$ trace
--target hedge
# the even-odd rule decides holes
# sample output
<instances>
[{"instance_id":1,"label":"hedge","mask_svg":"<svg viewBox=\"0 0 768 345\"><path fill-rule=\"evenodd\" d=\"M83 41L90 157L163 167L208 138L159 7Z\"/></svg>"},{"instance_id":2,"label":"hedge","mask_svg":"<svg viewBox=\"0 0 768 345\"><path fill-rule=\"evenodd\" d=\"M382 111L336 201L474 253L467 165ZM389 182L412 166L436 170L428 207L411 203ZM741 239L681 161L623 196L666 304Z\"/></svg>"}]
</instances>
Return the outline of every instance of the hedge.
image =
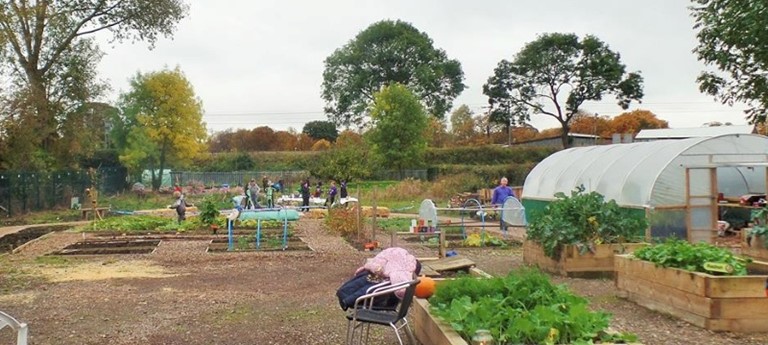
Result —
<instances>
[{"instance_id":1,"label":"hedge","mask_svg":"<svg viewBox=\"0 0 768 345\"><path fill-rule=\"evenodd\" d=\"M551 148L529 147L510 148L495 145L487 145L485 146L459 147L453 148L432 148L427 150L425 157L425 161L427 165L433 166L445 164L465 164L478 165L476 164L491 165L518 163L537 162L541 161L558 150Z\"/></svg>"}]
</instances>

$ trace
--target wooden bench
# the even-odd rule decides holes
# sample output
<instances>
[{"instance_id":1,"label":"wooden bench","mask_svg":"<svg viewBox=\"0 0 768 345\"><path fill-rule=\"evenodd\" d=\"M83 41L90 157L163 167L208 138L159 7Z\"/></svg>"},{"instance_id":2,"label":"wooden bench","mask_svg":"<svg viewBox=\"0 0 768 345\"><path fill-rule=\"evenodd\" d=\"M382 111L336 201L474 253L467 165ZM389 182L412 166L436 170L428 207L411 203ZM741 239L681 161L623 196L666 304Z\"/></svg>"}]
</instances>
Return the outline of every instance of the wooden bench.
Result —
<instances>
[{"instance_id":1,"label":"wooden bench","mask_svg":"<svg viewBox=\"0 0 768 345\"><path fill-rule=\"evenodd\" d=\"M81 208L81 216L83 220L88 220L88 214L91 213L96 213L96 217L94 218L102 219L106 210L110 210L109 209L108 207L96 207L95 209L93 208Z\"/></svg>"}]
</instances>

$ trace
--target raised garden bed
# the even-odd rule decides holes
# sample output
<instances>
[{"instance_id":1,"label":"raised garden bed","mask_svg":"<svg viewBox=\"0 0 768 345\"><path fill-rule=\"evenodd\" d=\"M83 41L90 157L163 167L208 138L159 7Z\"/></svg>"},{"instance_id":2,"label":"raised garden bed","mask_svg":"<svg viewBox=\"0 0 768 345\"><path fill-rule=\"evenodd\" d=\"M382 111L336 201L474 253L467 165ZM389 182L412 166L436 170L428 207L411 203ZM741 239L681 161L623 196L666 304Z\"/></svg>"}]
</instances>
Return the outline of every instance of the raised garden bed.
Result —
<instances>
[{"instance_id":1,"label":"raised garden bed","mask_svg":"<svg viewBox=\"0 0 768 345\"><path fill-rule=\"evenodd\" d=\"M421 345L469 345L469 342L462 337L451 325L432 314L430 303L427 299L416 298L411 308L410 315L415 336ZM478 277L491 278L485 272L478 270L471 274ZM609 334L619 334L608 327L606 330L599 332ZM598 341L594 344L615 344L608 342L601 342ZM447 280L436 280L436 283L440 284ZM627 339L626 335L618 338ZM637 345L640 343L629 343Z\"/></svg>"},{"instance_id":2,"label":"raised garden bed","mask_svg":"<svg viewBox=\"0 0 768 345\"><path fill-rule=\"evenodd\" d=\"M123 240L107 240L85 241L75 243L68 246L61 250L52 253L49 255L103 255L126 254L147 254L152 253L160 242L160 240L154 239L125 239Z\"/></svg>"},{"instance_id":3,"label":"raised garden bed","mask_svg":"<svg viewBox=\"0 0 768 345\"><path fill-rule=\"evenodd\" d=\"M298 237L289 237L287 240L287 247L283 247L282 237L278 238L277 237L265 238L261 240L259 248L256 248L256 242L254 237L250 236L247 241L239 239L244 237L236 238L233 244L233 250L229 251L229 242L227 238L219 238L211 240L206 252L213 253L240 252L255 252L278 251L314 251L308 244Z\"/></svg>"},{"instance_id":4,"label":"raised garden bed","mask_svg":"<svg viewBox=\"0 0 768 345\"><path fill-rule=\"evenodd\" d=\"M672 268L658 267L653 263L633 258L629 255L616 255L614 259L616 274L616 286L624 297L647 308L672 315L700 327L713 331L754 332L768 332L768 274L768 265L761 263L753 263L748 266L748 274L760 274L743 276L718 276Z\"/></svg>"},{"instance_id":5,"label":"raised garden bed","mask_svg":"<svg viewBox=\"0 0 768 345\"><path fill-rule=\"evenodd\" d=\"M66 230L71 228L71 226L65 225L44 226L36 225L32 225L14 233L10 233L0 237L0 253L5 253L12 252L16 249L49 233L53 232Z\"/></svg>"},{"instance_id":6,"label":"raised garden bed","mask_svg":"<svg viewBox=\"0 0 768 345\"><path fill-rule=\"evenodd\" d=\"M560 253L558 261L546 256L540 245L532 241L528 240L523 243L523 262L528 265L537 266L542 270L561 275L570 277L609 276L614 274L614 256L617 254L626 254L634 252L637 249L647 245L643 243L607 244L595 245L595 253L587 251L583 255L575 245L565 245Z\"/></svg>"}]
</instances>

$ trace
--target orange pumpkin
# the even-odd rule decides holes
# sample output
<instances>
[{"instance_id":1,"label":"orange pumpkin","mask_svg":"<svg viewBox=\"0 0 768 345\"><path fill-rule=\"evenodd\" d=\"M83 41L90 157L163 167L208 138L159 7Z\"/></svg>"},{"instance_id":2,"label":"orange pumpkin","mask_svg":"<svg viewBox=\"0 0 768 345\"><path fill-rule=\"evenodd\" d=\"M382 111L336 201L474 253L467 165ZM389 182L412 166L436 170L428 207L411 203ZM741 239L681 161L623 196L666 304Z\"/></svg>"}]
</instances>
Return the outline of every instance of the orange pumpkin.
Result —
<instances>
[{"instance_id":1,"label":"orange pumpkin","mask_svg":"<svg viewBox=\"0 0 768 345\"><path fill-rule=\"evenodd\" d=\"M427 298L431 297L434 293L436 288L435 282L431 277L421 276L420 281L416 286L415 292L415 296L419 298Z\"/></svg>"}]
</instances>

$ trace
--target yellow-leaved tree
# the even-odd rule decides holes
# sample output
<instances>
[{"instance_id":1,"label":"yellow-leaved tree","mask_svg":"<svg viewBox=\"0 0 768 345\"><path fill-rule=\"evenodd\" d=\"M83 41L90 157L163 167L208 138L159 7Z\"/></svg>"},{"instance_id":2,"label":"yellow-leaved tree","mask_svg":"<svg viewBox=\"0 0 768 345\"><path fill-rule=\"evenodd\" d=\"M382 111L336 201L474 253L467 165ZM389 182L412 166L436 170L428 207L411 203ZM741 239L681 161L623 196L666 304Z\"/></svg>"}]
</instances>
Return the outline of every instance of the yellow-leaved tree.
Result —
<instances>
[{"instance_id":1,"label":"yellow-leaved tree","mask_svg":"<svg viewBox=\"0 0 768 345\"><path fill-rule=\"evenodd\" d=\"M131 90L121 95L120 102L121 115L115 130L116 143L120 151L120 161L136 173L148 168L151 173L153 191L161 187L163 171L169 167L178 168L184 167L191 163L194 158L205 150L207 136L205 124L202 120L202 102L195 94L192 86L178 67L172 70L166 69L161 71L148 73L138 73L131 81Z\"/></svg>"}]
</instances>

